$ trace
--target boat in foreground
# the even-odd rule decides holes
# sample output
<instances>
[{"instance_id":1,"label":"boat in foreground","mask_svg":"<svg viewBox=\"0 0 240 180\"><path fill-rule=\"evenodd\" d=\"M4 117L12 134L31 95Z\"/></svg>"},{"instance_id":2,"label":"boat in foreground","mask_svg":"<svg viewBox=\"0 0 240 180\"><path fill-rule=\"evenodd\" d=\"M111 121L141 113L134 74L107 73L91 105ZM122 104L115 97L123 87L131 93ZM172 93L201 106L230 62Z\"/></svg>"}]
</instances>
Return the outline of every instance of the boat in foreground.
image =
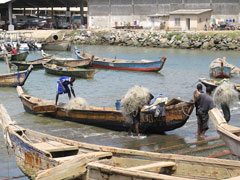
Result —
<instances>
[{"instance_id":1,"label":"boat in foreground","mask_svg":"<svg viewBox=\"0 0 240 180\"><path fill-rule=\"evenodd\" d=\"M10 68L13 69L14 69L15 66L17 70L26 70L31 64L33 67L33 69L38 69L43 68L43 65L42 64L47 62L50 61L49 57L46 57L42 58L30 61L10 61L9 64Z\"/></svg>"},{"instance_id":2,"label":"boat in foreground","mask_svg":"<svg viewBox=\"0 0 240 180\"><path fill-rule=\"evenodd\" d=\"M215 127L221 138L225 143L228 148L234 156L236 159L240 160L240 127L233 126L228 124L226 120L224 118L221 112L217 108L213 108L209 113L210 118L212 121Z\"/></svg>"},{"instance_id":3,"label":"boat in foreground","mask_svg":"<svg viewBox=\"0 0 240 180\"><path fill-rule=\"evenodd\" d=\"M94 78L94 75L99 71L96 69L90 68L86 68L70 67L58 66L55 64L48 63L44 63L43 66L46 72L50 74L62 76L72 76L82 78L91 79L89 78Z\"/></svg>"},{"instance_id":4,"label":"boat in foreground","mask_svg":"<svg viewBox=\"0 0 240 180\"><path fill-rule=\"evenodd\" d=\"M163 67L165 63L166 59L166 56L162 57L162 59L157 61L147 60L130 60L114 59L98 57L94 56L93 63L92 61L92 66L98 68L110 69L119 70L137 71L148 72L155 72L160 71ZM75 53L79 59L87 58L91 58L93 56L92 55L84 53L81 54L78 49L79 48L75 47Z\"/></svg>"},{"instance_id":5,"label":"boat in foreground","mask_svg":"<svg viewBox=\"0 0 240 180\"><path fill-rule=\"evenodd\" d=\"M17 91L25 110L30 113L35 114L43 114L60 119L70 121L91 125L113 130L120 131L128 131L132 123L125 120L120 110L116 110L116 108L94 107L90 106L83 109L69 109L67 104L61 104L55 107L55 102L38 98L25 94L24 93L21 87L17 87ZM162 117L161 116L155 117L154 114L149 111L141 111L140 116L140 123L139 128L141 133L146 133L148 134L153 133L158 134L178 128L182 127L187 121L192 112L194 107L193 103L187 102L177 99L173 99L167 103L165 108L166 116Z\"/></svg>"},{"instance_id":6,"label":"boat in foreground","mask_svg":"<svg viewBox=\"0 0 240 180\"><path fill-rule=\"evenodd\" d=\"M93 55L91 58L82 59L66 58L61 58L54 56L56 55L51 55L46 53L42 50L41 52L43 57L50 57L51 61L49 63L55 64L59 66L70 67L90 67L92 63L93 59Z\"/></svg>"},{"instance_id":7,"label":"boat in foreground","mask_svg":"<svg viewBox=\"0 0 240 180\"><path fill-rule=\"evenodd\" d=\"M0 74L0 87L11 87L22 86L26 83L25 82L30 74L32 70L32 65L30 65L27 70L11 73L5 74Z\"/></svg>"},{"instance_id":8,"label":"boat in foreground","mask_svg":"<svg viewBox=\"0 0 240 180\"><path fill-rule=\"evenodd\" d=\"M120 179L170 180L187 180L200 179L204 180L215 179L224 179L235 180L240 178L240 162L238 161L210 158L181 155L157 153L97 145L70 140L54 136L27 129L18 125L11 119L3 105L0 105L0 116L2 123L2 128L4 137L7 144L12 149L15 154L16 162L25 175L31 179L46 180L52 179L56 180L65 179L86 179L96 180L103 179L107 180Z\"/></svg>"}]
</instances>

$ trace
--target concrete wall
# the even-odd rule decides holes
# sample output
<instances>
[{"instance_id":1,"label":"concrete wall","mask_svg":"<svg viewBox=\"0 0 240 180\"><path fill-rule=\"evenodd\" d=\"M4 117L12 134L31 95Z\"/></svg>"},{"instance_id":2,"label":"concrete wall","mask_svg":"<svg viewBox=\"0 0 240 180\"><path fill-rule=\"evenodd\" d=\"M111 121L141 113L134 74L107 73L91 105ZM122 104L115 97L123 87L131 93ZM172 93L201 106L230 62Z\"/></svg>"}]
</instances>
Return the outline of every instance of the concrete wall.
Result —
<instances>
[{"instance_id":1,"label":"concrete wall","mask_svg":"<svg viewBox=\"0 0 240 180\"><path fill-rule=\"evenodd\" d=\"M90 27L114 27L117 22L118 26L119 24L126 25L128 24L133 25L135 20L140 26L143 26L147 28L151 28L152 24L151 19L147 16L157 14L167 14L172 11L179 9L212 9L212 17L219 21L222 19L235 19L236 23L240 22L240 0L88 0L89 13L88 21Z\"/></svg>"}]
</instances>

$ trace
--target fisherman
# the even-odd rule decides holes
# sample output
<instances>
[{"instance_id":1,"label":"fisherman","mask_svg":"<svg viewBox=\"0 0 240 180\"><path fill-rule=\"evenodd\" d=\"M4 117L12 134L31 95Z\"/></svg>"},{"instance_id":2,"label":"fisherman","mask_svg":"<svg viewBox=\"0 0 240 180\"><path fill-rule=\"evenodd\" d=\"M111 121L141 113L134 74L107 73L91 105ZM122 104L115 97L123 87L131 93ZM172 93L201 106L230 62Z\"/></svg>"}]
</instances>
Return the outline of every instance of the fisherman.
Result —
<instances>
[{"instance_id":1,"label":"fisherman","mask_svg":"<svg viewBox=\"0 0 240 180\"><path fill-rule=\"evenodd\" d=\"M15 56L17 53L17 52L15 48L15 47L12 48L12 52Z\"/></svg>"},{"instance_id":2,"label":"fisherman","mask_svg":"<svg viewBox=\"0 0 240 180\"><path fill-rule=\"evenodd\" d=\"M193 98L192 99L195 104L196 112L197 120L200 121L199 118L199 116L197 112L198 112L198 105L196 104L196 100L199 94L200 96L201 93L205 93L204 92L202 89L202 84L199 83L197 86L197 90L195 90L193 94ZM200 134L200 127L198 124L198 127L196 135L199 136Z\"/></svg>"},{"instance_id":3,"label":"fisherman","mask_svg":"<svg viewBox=\"0 0 240 180\"><path fill-rule=\"evenodd\" d=\"M71 93L72 93L73 96L76 97L75 94L73 87L73 84L75 80L75 77L62 76L62 78L61 76L57 82L57 86L58 90L57 91L56 100L55 104L57 105L59 94L69 93L68 94L69 99L71 99ZM69 88L68 84L69 86L70 84L70 89ZM71 92L70 93L70 90L71 88Z\"/></svg>"},{"instance_id":4,"label":"fisherman","mask_svg":"<svg viewBox=\"0 0 240 180\"><path fill-rule=\"evenodd\" d=\"M196 100L196 103L198 107L197 115L199 116L198 122L199 130L199 136L201 137L205 137L205 133L208 129L208 124L209 118L208 111L215 107L212 97L210 96L212 91L212 88L209 86L207 86L206 91L206 93L203 93L199 94Z\"/></svg>"}]
</instances>

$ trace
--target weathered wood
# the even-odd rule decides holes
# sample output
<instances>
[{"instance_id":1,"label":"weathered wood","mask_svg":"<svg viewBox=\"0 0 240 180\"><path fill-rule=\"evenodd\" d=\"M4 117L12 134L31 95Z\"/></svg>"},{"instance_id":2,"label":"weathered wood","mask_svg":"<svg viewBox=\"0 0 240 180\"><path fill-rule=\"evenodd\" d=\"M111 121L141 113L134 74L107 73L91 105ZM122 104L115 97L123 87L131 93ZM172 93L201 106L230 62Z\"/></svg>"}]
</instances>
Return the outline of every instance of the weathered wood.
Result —
<instances>
[{"instance_id":1,"label":"weathered wood","mask_svg":"<svg viewBox=\"0 0 240 180\"><path fill-rule=\"evenodd\" d=\"M36 177L37 180L48 180L67 179L72 179L80 176L86 173L86 168L88 163L102 158L111 157L112 155L112 153L108 152L92 152L94 153L81 154L72 158L72 159L65 162L56 167L43 171L45 172L40 172Z\"/></svg>"},{"instance_id":2,"label":"weathered wood","mask_svg":"<svg viewBox=\"0 0 240 180\"><path fill-rule=\"evenodd\" d=\"M155 172L160 172L160 169L163 167L172 167L176 166L176 163L172 162L158 162L156 163L150 164L139 166L128 168L128 170L138 170L151 171L153 168Z\"/></svg>"}]
</instances>

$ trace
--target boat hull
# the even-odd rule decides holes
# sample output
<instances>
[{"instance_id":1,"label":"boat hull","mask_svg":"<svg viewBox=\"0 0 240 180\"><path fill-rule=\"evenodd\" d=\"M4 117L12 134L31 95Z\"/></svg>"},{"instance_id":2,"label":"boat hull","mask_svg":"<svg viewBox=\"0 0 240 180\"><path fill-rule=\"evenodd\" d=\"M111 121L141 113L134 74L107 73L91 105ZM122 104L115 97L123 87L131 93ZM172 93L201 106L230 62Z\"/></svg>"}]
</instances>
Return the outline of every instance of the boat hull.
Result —
<instances>
[{"instance_id":1,"label":"boat hull","mask_svg":"<svg viewBox=\"0 0 240 180\"><path fill-rule=\"evenodd\" d=\"M58 51L70 51L71 49L71 42L69 41L57 41L53 42L45 43L42 44L42 48L43 50Z\"/></svg>"},{"instance_id":2,"label":"boat hull","mask_svg":"<svg viewBox=\"0 0 240 180\"><path fill-rule=\"evenodd\" d=\"M21 52L15 55L12 55L10 59L10 61L25 61L29 53L27 52Z\"/></svg>"},{"instance_id":3,"label":"boat hull","mask_svg":"<svg viewBox=\"0 0 240 180\"><path fill-rule=\"evenodd\" d=\"M215 67L210 69L210 76L214 77L215 78L230 78L231 76L231 69L230 67L222 66L224 67L218 66L220 67Z\"/></svg>"}]
</instances>

